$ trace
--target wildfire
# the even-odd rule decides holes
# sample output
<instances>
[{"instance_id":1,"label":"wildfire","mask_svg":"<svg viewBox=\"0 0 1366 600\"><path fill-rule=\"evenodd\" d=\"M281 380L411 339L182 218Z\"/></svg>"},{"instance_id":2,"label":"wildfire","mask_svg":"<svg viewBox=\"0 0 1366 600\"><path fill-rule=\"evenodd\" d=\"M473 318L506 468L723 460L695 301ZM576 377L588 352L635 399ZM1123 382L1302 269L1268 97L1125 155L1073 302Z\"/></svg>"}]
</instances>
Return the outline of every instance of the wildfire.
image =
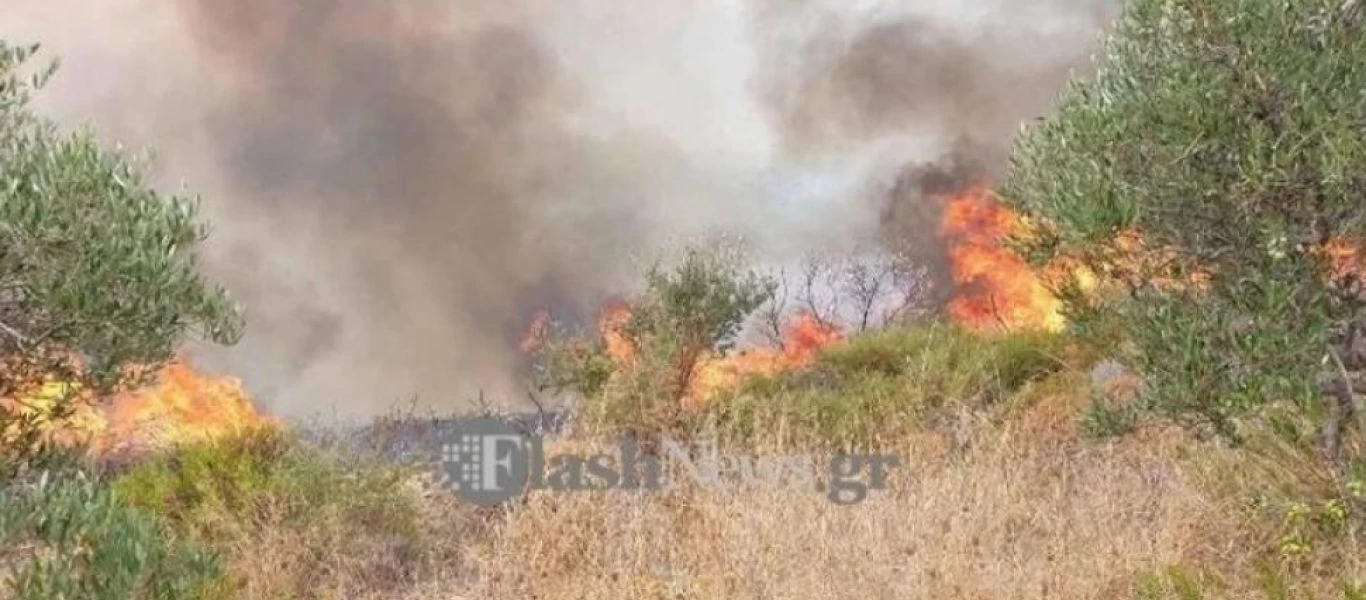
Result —
<instances>
[{"instance_id":1,"label":"wildfire","mask_svg":"<svg viewBox=\"0 0 1366 600\"><path fill-rule=\"evenodd\" d=\"M1366 251L1363 251L1363 246L1345 239L1338 239L1330 242L1323 247L1323 251L1328 258L1332 265L1334 276L1339 279L1347 279L1349 275L1354 274L1366 281Z\"/></svg>"},{"instance_id":2,"label":"wildfire","mask_svg":"<svg viewBox=\"0 0 1366 600\"><path fill-rule=\"evenodd\" d=\"M175 361L160 369L151 385L117 394L97 402L89 394L66 382L48 381L34 386L19 399L0 399L15 414L27 416L42 424L41 429L57 443L86 442L94 453L101 454L130 449L153 449L220 438L253 428L277 425L275 420L260 413L236 379L201 374L182 361ZM64 399L72 400L73 413L61 419L52 418L54 407ZM7 436L15 435L13 431L4 431Z\"/></svg>"},{"instance_id":3,"label":"wildfire","mask_svg":"<svg viewBox=\"0 0 1366 600\"><path fill-rule=\"evenodd\" d=\"M96 449L103 451L132 447L160 447L213 440L264 426L276 426L276 420L259 412L236 378L207 376L196 371L185 362L175 361L161 370L154 385L114 396L104 410L105 426L96 438Z\"/></svg>"},{"instance_id":4,"label":"wildfire","mask_svg":"<svg viewBox=\"0 0 1366 600\"><path fill-rule=\"evenodd\" d=\"M606 346L607 353L617 365L630 365L635 361L636 349L625 329L632 316L629 306L621 302L612 302L604 311L599 323L599 330Z\"/></svg>"},{"instance_id":5,"label":"wildfire","mask_svg":"<svg viewBox=\"0 0 1366 600\"><path fill-rule=\"evenodd\" d=\"M697 407L718 392L733 388L747 377L754 375L770 375L806 366L812 362L822 348L842 341L844 336L839 327L821 320L808 312L801 312L783 326L781 340L777 348L757 347L724 353L712 351L703 352L691 366L687 387L681 401L684 408ZM612 301L605 306L598 321L598 333L605 347L606 353L619 368L628 369L636 365L638 354L635 341L626 328L633 314L629 305L620 301ZM548 318L537 312L521 345L523 352L535 352L540 347L547 329ZM685 365L678 365L681 371Z\"/></svg>"},{"instance_id":6,"label":"wildfire","mask_svg":"<svg viewBox=\"0 0 1366 600\"><path fill-rule=\"evenodd\" d=\"M1024 220L993 198L987 186L977 186L946 201L940 232L950 246L949 254L953 279L960 292L948 305L949 314L959 322L978 330L1007 329L1040 329L1054 331L1062 329L1065 324L1061 311L1062 303L1047 287L1043 278L1020 257L1001 243L1008 236L1023 232Z\"/></svg>"},{"instance_id":7,"label":"wildfire","mask_svg":"<svg viewBox=\"0 0 1366 600\"><path fill-rule=\"evenodd\" d=\"M1140 282L1170 291L1207 289L1212 277L1208 269L1180 258L1179 252L1148 246L1139 231L1122 231L1111 242L1095 249L1101 259L1095 273L1071 257L1062 256L1037 272L1002 243L1006 237L1028 233L1029 223L995 198L986 186L979 185L946 200L940 233L950 246L951 271L960 294L949 303L949 314L958 321L978 330L1008 329L1039 329L1057 332L1065 326L1061 302L1048 287L1070 278L1085 294L1098 291L1103 282ZM1335 277L1345 280L1353 272L1366 281L1366 255L1361 244L1339 238L1320 248L1330 261Z\"/></svg>"},{"instance_id":8,"label":"wildfire","mask_svg":"<svg viewBox=\"0 0 1366 600\"><path fill-rule=\"evenodd\" d=\"M961 292L947 307L953 318L975 329L1033 329L1058 330L1064 326L1061 301L1045 286L1045 276L1034 272L1025 261L1002 245L1005 237L1021 232L1026 223L993 197L987 186L978 186L947 200L940 231L950 248L954 282ZM781 342L774 348L761 347L726 353L706 352L692 366L682 402L685 408L698 406L720 391L731 389L750 376L776 374L810 365L821 349L844 340L840 327L803 311L783 327ZM614 301L603 310L597 329L612 361L622 367L629 367L637 360L637 349L625 327L632 315L629 305ZM535 352L546 329L549 317L540 312L533 318L529 332L520 346L524 352ZM1060 269L1085 281L1091 279L1081 269L1060 263L1056 269L1051 265L1045 274Z\"/></svg>"},{"instance_id":9,"label":"wildfire","mask_svg":"<svg viewBox=\"0 0 1366 600\"><path fill-rule=\"evenodd\" d=\"M523 353L530 354L536 351L547 334L550 324L550 312L545 310L539 310L533 317L527 332L524 336L519 344L519 348Z\"/></svg>"},{"instance_id":10,"label":"wildfire","mask_svg":"<svg viewBox=\"0 0 1366 600\"><path fill-rule=\"evenodd\" d=\"M756 348L744 350L725 355L711 355L704 358L697 367L684 400L685 407L696 407L718 392L733 388L749 376L760 375L771 375L800 368L811 364L822 348L842 341L844 335L837 326L822 321L809 312L801 312L784 327L783 338L779 348Z\"/></svg>"}]
</instances>

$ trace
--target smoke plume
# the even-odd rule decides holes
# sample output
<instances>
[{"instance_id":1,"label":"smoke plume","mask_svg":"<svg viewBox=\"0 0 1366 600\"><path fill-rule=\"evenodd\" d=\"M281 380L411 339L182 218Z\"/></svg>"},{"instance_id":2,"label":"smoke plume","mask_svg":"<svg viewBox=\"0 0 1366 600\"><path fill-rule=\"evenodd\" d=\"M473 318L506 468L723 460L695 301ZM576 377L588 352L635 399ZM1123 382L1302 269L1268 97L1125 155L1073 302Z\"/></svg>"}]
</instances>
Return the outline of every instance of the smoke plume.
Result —
<instances>
[{"instance_id":1,"label":"smoke plume","mask_svg":"<svg viewBox=\"0 0 1366 600\"><path fill-rule=\"evenodd\" d=\"M65 64L39 107L70 125L91 124L108 140L156 150L157 178L169 189L182 182L201 195L214 230L205 255L209 270L247 307L247 338L234 349L198 349L202 364L241 376L272 410L287 415L367 416L414 395L436 410L459 408L486 389L490 401L517 400L518 341L535 310L546 308L567 319L588 317L603 297L633 285L637 262L706 235L740 235L763 260L782 262L815 248L891 243L922 250L927 263L936 261L933 216L923 202L927 189L996 174L1016 126L1043 111L1072 68L1083 65L1116 0L1069 0L900 3L823 0L721 0L645 3L574 0L407 0L238 0L9 0L0 11L0 38L42 43Z\"/></svg>"}]
</instances>

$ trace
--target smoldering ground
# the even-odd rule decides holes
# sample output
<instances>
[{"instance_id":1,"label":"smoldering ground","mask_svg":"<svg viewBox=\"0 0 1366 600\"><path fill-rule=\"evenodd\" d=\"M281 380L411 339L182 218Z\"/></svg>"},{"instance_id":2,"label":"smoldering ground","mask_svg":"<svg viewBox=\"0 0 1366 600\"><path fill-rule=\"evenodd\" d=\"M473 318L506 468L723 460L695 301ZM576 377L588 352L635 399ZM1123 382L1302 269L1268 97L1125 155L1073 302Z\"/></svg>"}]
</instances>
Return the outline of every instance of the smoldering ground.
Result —
<instances>
[{"instance_id":1,"label":"smoldering ground","mask_svg":"<svg viewBox=\"0 0 1366 600\"><path fill-rule=\"evenodd\" d=\"M66 124L92 124L107 140L156 149L155 175L168 190L182 182L203 196L205 215L214 225L204 262L247 308L248 335L236 348L197 350L205 366L238 374L275 412L370 415L412 395L440 411L464 406L483 387L490 398L517 401L518 341L534 311L546 307L569 318L589 316L602 297L632 286L639 259L718 232L741 236L763 260L781 262L812 249L886 242L938 249L924 192L943 157L971 148L972 177L992 175L1018 122L1043 112L1073 66L1082 65L1114 6L1091 0L897 3L820 0L722 0L652 3L594 1L272 0L10 0L0 8L0 38L41 42L65 64L38 107Z\"/></svg>"}]
</instances>

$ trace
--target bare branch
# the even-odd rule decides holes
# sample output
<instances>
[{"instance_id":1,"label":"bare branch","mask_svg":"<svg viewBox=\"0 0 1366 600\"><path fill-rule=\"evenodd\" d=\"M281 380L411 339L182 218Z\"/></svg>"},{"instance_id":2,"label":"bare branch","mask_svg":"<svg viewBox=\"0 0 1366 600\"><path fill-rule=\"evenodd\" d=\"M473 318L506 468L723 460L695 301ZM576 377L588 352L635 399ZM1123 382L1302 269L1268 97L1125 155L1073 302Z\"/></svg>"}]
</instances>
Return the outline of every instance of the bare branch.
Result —
<instances>
[{"instance_id":1,"label":"bare branch","mask_svg":"<svg viewBox=\"0 0 1366 600\"><path fill-rule=\"evenodd\" d=\"M842 290L850 296L853 303L859 331L867 331L871 325L872 314L878 302L882 298L887 279L890 279L890 265L879 260L872 263L854 260L850 262L844 272L846 280Z\"/></svg>"},{"instance_id":2,"label":"bare branch","mask_svg":"<svg viewBox=\"0 0 1366 600\"><path fill-rule=\"evenodd\" d=\"M785 349L785 339L783 326L789 300L790 289L785 268L780 270L777 279L779 283L774 293L767 303L761 308L758 315L761 326L760 331L766 340L781 350Z\"/></svg>"},{"instance_id":3,"label":"bare branch","mask_svg":"<svg viewBox=\"0 0 1366 600\"><path fill-rule=\"evenodd\" d=\"M813 256L808 258L804 267L801 293L804 307L817 322L824 327L834 327L838 309L838 298L833 297L828 304L820 301L817 289L823 283L825 288L834 290L836 286L838 275L830 266L820 259Z\"/></svg>"},{"instance_id":4,"label":"bare branch","mask_svg":"<svg viewBox=\"0 0 1366 600\"><path fill-rule=\"evenodd\" d=\"M897 300L883 315L883 326L889 325L903 318L911 309L920 307L927 298L930 288L931 282L925 269L912 267L904 258L896 258L894 263L892 281L893 289L900 293Z\"/></svg>"},{"instance_id":5,"label":"bare branch","mask_svg":"<svg viewBox=\"0 0 1366 600\"><path fill-rule=\"evenodd\" d=\"M1338 380L1336 385L1326 386L1332 402L1327 419L1324 424L1322 434L1323 451L1329 462L1339 469L1343 467L1341 445L1342 428L1354 425L1355 418L1360 409L1356 405L1356 392L1354 388L1352 375L1337 348L1330 345L1328 349ZM1344 342L1348 354L1353 352L1358 342L1359 330L1358 323L1349 323Z\"/></svg>"}]
</instances>

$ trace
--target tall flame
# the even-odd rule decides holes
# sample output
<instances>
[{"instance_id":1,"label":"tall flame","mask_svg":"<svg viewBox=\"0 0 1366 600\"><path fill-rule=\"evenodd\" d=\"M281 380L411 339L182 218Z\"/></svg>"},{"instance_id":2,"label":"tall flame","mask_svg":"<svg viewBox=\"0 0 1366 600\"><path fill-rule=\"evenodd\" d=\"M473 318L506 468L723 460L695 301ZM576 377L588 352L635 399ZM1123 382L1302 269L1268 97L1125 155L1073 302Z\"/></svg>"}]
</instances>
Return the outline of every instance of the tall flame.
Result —
<instances>
[{"instance_id":1,"label":"tall flame","mask_svg":"<svg viewBox=\"0 0 1366 600\"><path fill-rule=\"evenodd\" d=\"M259 412L237 379L200 374L185 362L176 360L157 371L152 385L116 394L99 402L73 384L50 380L31 385L17 398L0 398L1 402L15 414L30 416L41 424L44 434L56 443L86 443L96 455L127 450L152 450L181 444L213 440L251 429L279 425L274 419ZM72 402L73 413L61 419L52 419L54 408L64 400ZM11 430L0 433L11 437L18 432Z\"/></svg>"},{"instance_id":2,"label":"tall flame","mask_svg":"<svg viewBox=\"0 0 1366 600\"><path fill-rule=\"evenodd\" d=\"M978 330L1040 329L1054 331L1063 329L1062 302L1045 286L1044 279L1019 256L1004 246L1003 242L1008 236L1023 233L1025 224L1020 217L994 198L987 186L979 185L946 200L940 232L950 247L949 254L953 279L960 294L949 302L948 311L957 321Z\"/></svg>"},{"instance_id":3,"label":"tall flame","mask_svg":"<svg viewBox=\"0 0 1366 600\"><path fill-rule=\"evenodd\" d=\"M1047 285L1070 278L1085 293L1095 293L1103 282L1127 281L1131 285L1140 282L1170 291L1208 289L1212 274L1202 265L1193 264L1172 250L1148 246L1139 231L1125 231L1096 249L1103 260L1097 273L1070 257L1059 257L1037 272L1002 243L1008 237L1028 234L1029 223L998 200L985 185L978 185L946 200L940 233L949 245L952 275L960 294L949 303L949 312L956 320L978 330L1019 329L1061 330L1065 325L1062 303ZM1338 238L1320 249L1329 258L1335 278L1344 279L1354 272L1366 281L1366 255L1361 244Z\"/></svg>"},{"instance_id":4,"label":"tall flame","mask_svg":"<svg viewBox=\"0 0 1366 600\"><path fill-rule=\"evenodd\" d=\"M1124 231L1099 250L1102 265L1089 265L1075 257L1059 257L1038 271L1005 245L1007 238L1029 234L1031 223L1001 202L986 185L978 185L944 199L939 233L948 246L951 272L958 293L946 306L950 317L978 331L1027 330L1060 331L1066 326L1062 302L1049 286L1069 281L1085 294L1097 294L1103 286L1138 279L1163 289L1205 289L1211 277L1207 270L1181 262L1173 252L1147 247L1138 231ZM805 311L786 324L778 348L754 348L728 353L704 352L693 366L682 401L685 408L699 406L719 392L734 388L751 375L771 375L812 364L821 349L844 340L842 329ZM625 302L615 301L605 307L597 325L608 355L620 368L631 368L638 358L635 344L626 328L633 314ZM1355 270L1366 279L1366 255L1358 244L1334 243L1325 248L1340 274ZM522 345L523 351L534 352L545 332L549 315L538 312Z\"/></svg>"},{"instance_id":5,"label":"tall flame","mask_svg":"<svg viewBox=\"0 0 1366 600\"><path fill-rule=\"evenodd\" d=\"M636 355L636 349L626 329L632 317L632 313L628 305L622 302L612 302L604 310L599 322L599 330L604 342L608 354L616 364L625 366L634 363Z\"/></svg>"},{"instance_id":6,"label":"tall flame","mask_svg":"<svg viewBox=\"0 0 1366 600\"><path fill-rule=\"evenodd\" d=\"M159 447L207 441L277 424L274 419L259 412L236 378L208 376L198 372L186 363L176 360L158 372L156 384L112 397L104 409L105 425L96 438L95 447L99 452L134 447Z\"/></svg>"}]
</instances>

